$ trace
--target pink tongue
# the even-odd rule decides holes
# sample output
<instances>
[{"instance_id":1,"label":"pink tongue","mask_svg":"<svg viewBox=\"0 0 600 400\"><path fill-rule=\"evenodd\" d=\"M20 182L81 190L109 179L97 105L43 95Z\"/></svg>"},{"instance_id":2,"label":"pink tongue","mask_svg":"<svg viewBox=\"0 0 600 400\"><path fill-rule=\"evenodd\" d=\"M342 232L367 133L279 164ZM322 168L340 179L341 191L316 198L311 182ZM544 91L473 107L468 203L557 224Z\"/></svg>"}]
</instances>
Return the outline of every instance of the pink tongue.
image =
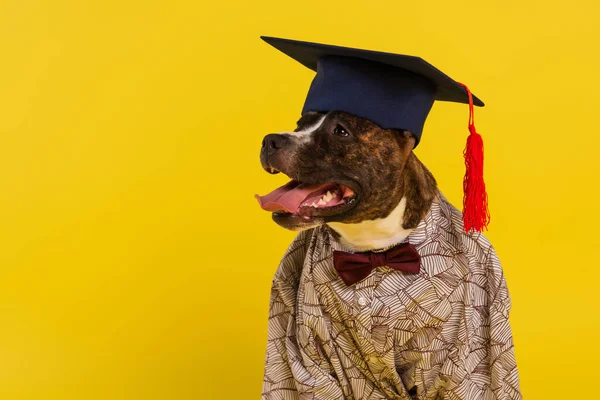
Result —
<instances>
[{"instance_id":1,"label":"pink tongue","mask_svg":"<svg viewBox=\"0 0 600 400\"><path fill-rule=\"evenodd\" d=\"M295 213L298 209L301 203L311 195L316 192L323 192L329 188L336 185L331 183L319 184L300 184L296 181L291 181L283 186L264 196L255 195L255 197L259 202L260 206L265 210L271 212L284 212Z\"/></svg>"}]
</instances>

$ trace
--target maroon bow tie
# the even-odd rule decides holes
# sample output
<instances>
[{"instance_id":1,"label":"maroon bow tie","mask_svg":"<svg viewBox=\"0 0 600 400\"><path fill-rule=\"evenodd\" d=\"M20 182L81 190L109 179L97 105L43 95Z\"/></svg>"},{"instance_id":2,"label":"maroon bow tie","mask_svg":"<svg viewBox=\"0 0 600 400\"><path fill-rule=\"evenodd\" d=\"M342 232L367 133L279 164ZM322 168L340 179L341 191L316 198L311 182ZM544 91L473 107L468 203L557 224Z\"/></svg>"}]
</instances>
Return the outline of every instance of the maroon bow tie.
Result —
<instances>
[{"instance_id":1,"label":"maroon bow tie","mask_svg":"<svg viewBox=\"0 0 600 400\"><path fill-rule=\"evenodd\" d=\"M418 273L420 269L420 256L414 246L409 243L402 243L383 252L374 252L350 253L334 250L333 254L334 266L342 280L349 286L360 281L368 276L376 266L388 266L396 270L411 273Z\"/></svg>"}]
</instances>

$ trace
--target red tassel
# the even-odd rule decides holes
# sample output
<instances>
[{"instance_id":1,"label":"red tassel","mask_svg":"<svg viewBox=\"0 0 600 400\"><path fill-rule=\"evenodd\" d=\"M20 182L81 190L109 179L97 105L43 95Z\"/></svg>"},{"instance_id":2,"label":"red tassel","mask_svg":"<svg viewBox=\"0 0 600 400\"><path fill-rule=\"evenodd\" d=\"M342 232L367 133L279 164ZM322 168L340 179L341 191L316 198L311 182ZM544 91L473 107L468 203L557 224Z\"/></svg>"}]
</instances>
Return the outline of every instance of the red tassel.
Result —
<instances>
[{"instance_id":1,"label":"red tassel","mask_svg":"<svg viewBox=\"0 0 600 400\"><path fill-rule=\"evenodd\" d=\"M476 231L480 233L483 229L487 229L490 219L488 207L488 201L483 174L484 158L482 137L476 131L474 123L474 110L472 94L466 85L459 83L468 92L470 114L468 127L470 132L464 152L466 170L463 182L464 197L463 200L463 216L464 232Z\"/></svg>"}]
</instances>

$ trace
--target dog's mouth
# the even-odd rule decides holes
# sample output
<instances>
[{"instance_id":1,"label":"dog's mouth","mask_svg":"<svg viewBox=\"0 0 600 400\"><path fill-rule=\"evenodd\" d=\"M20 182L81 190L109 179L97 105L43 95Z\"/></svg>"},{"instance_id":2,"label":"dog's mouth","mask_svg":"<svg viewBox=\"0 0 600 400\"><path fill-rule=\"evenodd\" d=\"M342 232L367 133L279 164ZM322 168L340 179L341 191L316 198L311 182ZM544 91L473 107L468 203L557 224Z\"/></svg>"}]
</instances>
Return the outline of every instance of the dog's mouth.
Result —
<instances>
[{"instance_id":1,"label":"dog's mouth","mask_svg":"<svg viewBox=\"0 0 600 400\"><path fill-rule=\"evenodd\" d=\"M357 193L349 187L339 183L331 182L317 184L305 183L293 180L264 196L255 195L262 209L272 212L278 216L290 216L301 217L302 220L309 221L315 218L321 218L336 215L346 211L354 205L357 199Z\"/></svg>"}]
</instances>

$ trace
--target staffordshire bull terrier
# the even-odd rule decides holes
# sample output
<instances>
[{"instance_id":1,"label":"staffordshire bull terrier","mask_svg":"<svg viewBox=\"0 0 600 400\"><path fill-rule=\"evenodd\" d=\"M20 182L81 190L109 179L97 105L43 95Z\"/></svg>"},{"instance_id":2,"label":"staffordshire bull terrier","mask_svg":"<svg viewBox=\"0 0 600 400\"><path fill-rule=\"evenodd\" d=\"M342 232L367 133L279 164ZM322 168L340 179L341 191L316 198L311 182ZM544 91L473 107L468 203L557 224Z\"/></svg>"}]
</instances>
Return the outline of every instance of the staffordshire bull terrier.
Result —
<instances>
[{"instance_id":1,"label":"staffordshire bull terrier","mask_svg":"<svg viewBox=\"0 0 600 400\"><path fill-rule=\"evenodd\" d=\"M283 256L271 286L268 333L262 393L263 400L397 399L436 400L521 399L509 317L511 302L502 269L493 247L481 233L464 228L463 216L438 190L435 178L414 153L426 115L435 99L470 103L471 115L474 102L480 101L433 67L411 57L271 38L267 41L317 72L296 130L265 135L260 152L261 166L271 174L284 173L291 181L265 196L256 196L261 207L283 228L300 231ZM477 145L470 144L466 153L477 153ZM470 139L479 139L472 124ZM471 161L482 161L482 153ZM412 74L420 71L427 79Z\"/></svg>"},{"instance_id":2,"label":"staffordshire bull terrier","mask_svg":"<svg viewBox=\"0 0 600 400\"><path fill-rule=\"evenodd\" d=\"M267 135L263 140L260 156L262 167L271 174L282 172L292 179L289 183L263 197L258 197L263 209L273 212L273 220L285 229L302 230L325 224L331 227L344 245L358 251L383 248L401 242L424 217L437 193L436 181L430 172L418 159L412 151L415 144L415 136L409 131L383 130L370 121L338 110L327 113L308 112L298 121L296 130L292 132Z\"/></svg>"}]
</instances>

